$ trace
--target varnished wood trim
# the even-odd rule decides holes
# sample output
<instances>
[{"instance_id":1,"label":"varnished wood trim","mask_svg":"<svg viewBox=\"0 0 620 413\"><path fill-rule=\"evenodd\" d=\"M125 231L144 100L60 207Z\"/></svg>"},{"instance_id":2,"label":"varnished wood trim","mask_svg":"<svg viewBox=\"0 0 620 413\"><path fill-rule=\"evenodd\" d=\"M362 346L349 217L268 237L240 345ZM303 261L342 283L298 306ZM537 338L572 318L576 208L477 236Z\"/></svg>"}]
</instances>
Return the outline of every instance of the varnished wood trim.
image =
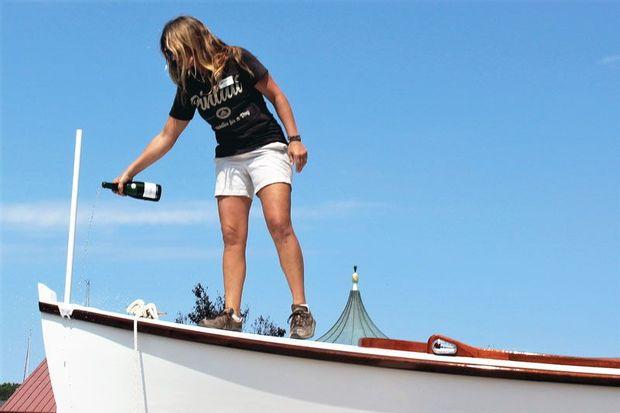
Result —
<instances>
[{"instance_id":1,"label":"varnished wood trim","mask_svg":"<svg viewBox=\"0 0 620 413\"><path fill-rule=\"evenodd\" d=\"M360 347L388 349L393 350L427 353L427 342L418 342L412 341L391 339L375 338L361 338L358 343Z\"/></svg>"},{"instance_id":2,"label":"varnished wood trim","mask_svg":"<svg viewBox=\"0 0 620 413\"><path fill-rule=\"evenodd\" d=\"M620 387L620 375L611 375L568 372L494 366L459 363L446 359L446 361L414 360L408 358L380 355L347 352L338 350L295 346L289 344L214 334L207 331L202 332L138 321L138 331L142 333L207 344L287 356L378 367L483 377L526 380L611 386ZM120 317L101 314L75 308L71 316L74 319L129 330L133 330L133 320ZM58 305L40 302L39 307L41 312L60 315Z\"/></svg>"},{"instance_id":3,"label":"varnished wood trim","mask_svg":"<svg viewBox=\"0 0 620 413\"><path fill-rule=\"evenodd\" d=\"M454 356L481 358L537 363L566 365L607 368L620 368L620 359L604 358L592 358L516 352L493 349L484 349L469 345L443 335L436 334L430 337L427 342L420 342L400 340L376 338L361 338L359 345L363 347L378 348L398 350L418 352L433 354L432 345L434 341L438 338L456 345L458 350Z\"/></svg>"}]
</instances>

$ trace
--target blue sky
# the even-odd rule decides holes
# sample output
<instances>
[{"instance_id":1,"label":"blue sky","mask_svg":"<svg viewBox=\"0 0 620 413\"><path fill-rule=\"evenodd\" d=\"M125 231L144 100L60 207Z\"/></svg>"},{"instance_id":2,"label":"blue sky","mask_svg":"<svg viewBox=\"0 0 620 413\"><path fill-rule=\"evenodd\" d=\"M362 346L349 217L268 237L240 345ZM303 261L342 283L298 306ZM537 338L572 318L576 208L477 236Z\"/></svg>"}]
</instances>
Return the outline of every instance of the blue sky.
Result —
<instances>
[{"instance_id":1,"label":"blue sky","mask_svg":"<svg viewBox=\"0 0 620 413\"><path fill-rule=\"evenodd\" d=\"M213 193L214 138L209 126L197 116L167 157L137 177L164 185L162 202L148 203L101 193L96 202L97 186L122 171L162 127L175 94L157 47L162 24L180 14L195 14L226 42L248 48L264 63L290 100L309 154L309 166L293 179L294 224L305 253L308 298L322 335L337 318L347 298L353 264L359 265L361 289L367 308L379 327L390 337L425 341L432 333L442 333L472 344L516 350L590 356L620 356L620 195L619 191L620 5L612 3L321 3L152 3L2 2L1 136L2 244L0 381L21 379L28 330L33 334L33 364L44 357L35 284L43 281L62 296L75 128L84 128L84 137L73 301L84 301L84 280L91 280L91 305L119 312L136 297L155 302L170 318L192 307L191 287L200 280L214 292L221 291L221 243ZM260 203L254 201L248 247L248 275L243 298L254 316L265 313L284 325L291 299L261 214Z\"/></svg>"}]
</instances>

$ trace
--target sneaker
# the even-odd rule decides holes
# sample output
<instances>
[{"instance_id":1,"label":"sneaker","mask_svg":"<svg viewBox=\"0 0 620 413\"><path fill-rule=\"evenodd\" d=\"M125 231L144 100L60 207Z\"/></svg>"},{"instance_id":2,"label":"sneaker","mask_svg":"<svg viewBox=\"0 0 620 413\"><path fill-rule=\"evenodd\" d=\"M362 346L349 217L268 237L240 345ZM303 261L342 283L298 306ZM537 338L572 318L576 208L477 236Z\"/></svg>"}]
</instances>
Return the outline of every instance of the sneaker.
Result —
<instances>
[{"instance_id":1,"label":"sneaker","mask_svg":"<svg viewBox=\"0 0 620 413\"><path fill-rule=\"evenodd\" d=\"M288 319L290 323L290 338L299 339L307 339L313 336L315 331L316 323L310 311L306 306L293 304L291 307L292 312Z\"/></svg>"},{"instance_id":2,"label":"sneaker","mask_svg":"<svg viewBox=\"0 0 620 413\"><path fill-rule=\"evenodd\" d=\"M223 310L219 315L212 319L203 319L198 322L198 325L203 327L219 329L234 331L242 331L242 324L243 320L237 322L233 317L234 311L231 307Z\"/></svg>"}]
</instances>

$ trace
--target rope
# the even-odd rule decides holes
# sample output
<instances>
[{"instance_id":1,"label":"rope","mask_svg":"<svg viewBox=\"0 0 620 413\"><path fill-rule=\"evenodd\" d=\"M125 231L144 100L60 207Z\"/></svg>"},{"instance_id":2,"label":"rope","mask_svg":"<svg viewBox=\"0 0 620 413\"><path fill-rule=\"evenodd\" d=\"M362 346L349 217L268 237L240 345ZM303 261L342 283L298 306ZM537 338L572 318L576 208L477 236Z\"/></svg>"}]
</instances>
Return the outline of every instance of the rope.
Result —
<instances>
[{"instance_id":1,"label":"rope","mask_svg":"<svg viewBox=\"0 0 620 413\"><path fill-rule=\"evenodd\" d=\"M140 400L144 400L144 389L142 386L143 381L141 365L140 358L140 352L138 346L138 320L140 317L140 315L136 314L133 321L133 346L135 357L135 361L137 374L135 375L136 403L136 407L135 411L137 412L142 410L147 412L147 408L146 403L143 403L143 406L140 406Z\"/></svg>"}]
</instances>

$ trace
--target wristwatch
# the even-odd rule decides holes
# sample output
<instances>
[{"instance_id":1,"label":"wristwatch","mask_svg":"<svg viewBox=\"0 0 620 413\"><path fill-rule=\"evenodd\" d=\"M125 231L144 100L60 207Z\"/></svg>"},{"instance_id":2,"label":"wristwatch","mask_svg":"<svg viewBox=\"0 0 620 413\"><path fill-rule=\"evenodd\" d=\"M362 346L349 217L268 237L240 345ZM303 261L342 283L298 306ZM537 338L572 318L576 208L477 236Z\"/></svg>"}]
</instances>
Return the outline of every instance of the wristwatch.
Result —
<instances>
[{"instance_id":1,"label":"wristwatch","mask_svg":"<svg viewBox=\"0 0 620 413\"><path fill-rule=\"evenodd\" d=\"M301 142L301 136L299 135L292 135L294 136L289 136L288 139L289 143L294 141L298 141Z\"/></svg>"}]
</instances>

